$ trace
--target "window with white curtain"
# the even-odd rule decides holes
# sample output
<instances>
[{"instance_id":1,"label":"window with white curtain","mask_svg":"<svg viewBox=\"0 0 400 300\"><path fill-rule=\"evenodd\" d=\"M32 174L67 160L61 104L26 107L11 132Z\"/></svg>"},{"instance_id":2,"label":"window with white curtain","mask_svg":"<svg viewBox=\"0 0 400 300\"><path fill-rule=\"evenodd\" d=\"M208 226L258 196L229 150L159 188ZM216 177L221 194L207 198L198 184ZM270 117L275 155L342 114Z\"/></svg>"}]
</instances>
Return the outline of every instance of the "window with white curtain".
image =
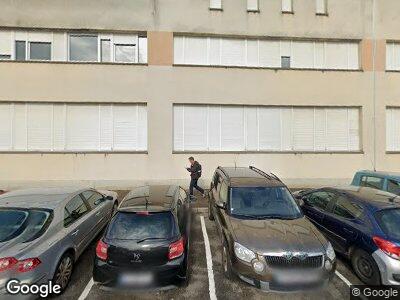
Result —
<instances>
[{"instance_id":1,"label":"window with white curtain","mask_svg":"<svg viewBox=\"0 0 400 300\"><path fill-rule=\"evenodd\" d=\"M396 151L396 152L400 151L400 107L392 107L386 109L386 150L389 151Z\"/></svg>"},{"instance_id":2,"label":"window with white curtain","mask_svg":"<svg viewBox=\"0 0 400 300\"><path fill-rule=\"evenodd\" d=\"M347 152L360 151L360 132L359 119L360 109L351 107L276 107L254 106L204 105L177 105L173 108L174 132L174 151L245 151L308 152Z\"/></svg>"},{"instance_id":3,"label":"window with white curtain","mask_svg":"<svg viewBox=\"0 0 400 300\"><path fill-rule=\"evenodd\" d=\"M293 12L293 0L282 0L282 12Z\"/></svg>"},{"instance_id":4,"label":"window with white curtain","mask_svg":"<svg viewBox=\"0 0 400 300\"><path fill-rule=\"evenodd\" d=\"M259 0L247 0L247 10L250 11L255 11L255 12L259 11Z\"/></svg>"},{"instance_id":5,"label":"window with white curtain","mask_svg":"<svg viewBox=\"0 0 400 300\"><path fill-rule=\"evenodd\" d=\"M0 108L0 117L4 123L0 128L0 151L32 151L61 152L78 151L82 152L89 151L145 151L147 147L147 114L146 105L139 104L83 104L61 103L1 103Z\"/></svg>"},{"instance_id":6,"label":"window with white curtain","mask_svg":"<svg viewBox=\"0 0 400 300\"><path fill-rule=\"evenodd\" d=\"M329 41L324 41L278 40L236 38L213 37L174 36L174 64L230 66L264 67L273 68L282 68L282 60L289 63L291 68L346 70L359 70L359 43L352 41L333 42ZM285 69L288 64L283 65Z\"/></svg>"},{"instance_id":7,"label":"window with white curtain","mask_svg":"<svg viewBox=\"0 0 400 300\"><path fill-rule=\"evenodd\" d=\"M316 14L322 15L326 15L328 13L327 8L327 1L329 0L316 0Z\"/></svg>"},{"instance_id":8,"label":"window with white curtain","mask_svg":"<svg viewBox=\"0 0 400 300\"><path fill-rule=\"evenodd\" d=\"M219 10L222 9L222 0L210 0L210 4L209 8L211 9L215 9Z\"/></svg>"},{"instance_id":9,"label":"window with white curtain","mask_svg":"<svg viewBox=\"0 0 400 300\"><path fill-rule=\"evenodd\" d=\"M396 42L387 42L386 47L386 69L389 70L400 70L400 43Z\"/></svg>"}]
</instances>

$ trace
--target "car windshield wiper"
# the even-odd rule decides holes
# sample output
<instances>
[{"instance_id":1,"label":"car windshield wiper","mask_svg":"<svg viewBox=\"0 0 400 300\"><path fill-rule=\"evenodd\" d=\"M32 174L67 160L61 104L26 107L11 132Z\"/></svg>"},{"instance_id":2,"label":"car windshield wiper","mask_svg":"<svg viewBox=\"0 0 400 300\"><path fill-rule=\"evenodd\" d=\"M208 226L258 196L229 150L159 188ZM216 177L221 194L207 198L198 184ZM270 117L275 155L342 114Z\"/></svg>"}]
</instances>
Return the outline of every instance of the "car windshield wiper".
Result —
<instances>
[{"instance_id":1,"label":"car windshield wiper","mask_svg":"<svg viewBox=\"0 0 400 300\"><path fill-rule=\"evenodd\" d=\"M162 238L158 237L159 238L155 237L157 238L152 238L148 237L150 238L144 238L137 241L138 244L144 242L144 241L153 240L166 240L166 238Z\"/></svg>"},{"instance_id":2,"label":"car windshield wiper","mask_svg":"<svg viewBox=\"0 0 400 300\"><path fill-rule=\"evenodd\" d=\"M297 218L294 216L292 216L276 215L258 215L257 218L260 219L276 219L289 220Z\"/></svg>"}]
</instances>

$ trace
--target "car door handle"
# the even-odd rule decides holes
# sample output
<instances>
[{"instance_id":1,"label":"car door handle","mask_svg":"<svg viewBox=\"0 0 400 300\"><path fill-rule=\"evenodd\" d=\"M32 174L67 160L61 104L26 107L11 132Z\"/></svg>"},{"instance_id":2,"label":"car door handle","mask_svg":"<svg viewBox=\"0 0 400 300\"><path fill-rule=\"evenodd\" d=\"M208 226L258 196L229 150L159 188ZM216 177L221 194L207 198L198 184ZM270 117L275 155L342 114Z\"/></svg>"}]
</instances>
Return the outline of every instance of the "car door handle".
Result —
<instances>
[{"instance_id":1,"label":"car door handle","mask_svg":"<svg viewBox=\"0 0 400 300\"><path fill-rule=\"evenodd\" d=\"M76 230L70 234L73 236L74 236L78 234L79 230L78 229Z\"/></svg>"}]
</instances>

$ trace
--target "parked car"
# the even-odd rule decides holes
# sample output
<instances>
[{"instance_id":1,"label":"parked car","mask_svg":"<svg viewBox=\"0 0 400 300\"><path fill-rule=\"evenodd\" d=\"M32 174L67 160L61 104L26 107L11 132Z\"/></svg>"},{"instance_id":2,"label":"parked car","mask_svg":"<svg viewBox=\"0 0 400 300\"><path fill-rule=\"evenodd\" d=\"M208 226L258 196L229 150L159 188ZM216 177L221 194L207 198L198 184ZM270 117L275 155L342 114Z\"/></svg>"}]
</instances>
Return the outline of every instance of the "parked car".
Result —
<instances>
[{"instance_id":1,"label":"parked car","mask_svg":"<svg viewBox=\"0 0 400 300\"><path fill-rule=\"evenodd\" d=\"M379 172L371 171L360 171L355 174L353 179L351 185L368 187L389 192L400 196L400 173Z\"/></svg>"},{"instance_id":2,"label":"parked car","mask_svg":"<svg viewBox=\"0 0 400 300\"><path fill-rule=\"evenodd\" d=\"M115 215L109 225L104 235L97 244L93 273L93 278L95 282L105 288L116 288L143 289L167 287L174 285L186 285L188 281L188 267L191 213L190 204L185 190L178 186L145 186L134 189L127 194L121 202Z\"/></svg>"},{"instance_id":3,"label":"parked car","mask_svg":"<svg viewBox=\"0 0 400 300\"><path fill-rule=\"evenodd\" d=\"M299 290L323 286L328 283L334 273L336 266L336 260L334 251L331 245L310 221L306 219L286 186L279 178L272 174L268 174L254 167L244 168L237 168L217 167L210 188L209 199L209 218L216 221L217 228L222 242L222 262L224 274L228 279L236 276L248 283L264 290Z\"/></svg>"},{"instance_id":4,"label":"parked car","mask_svg":"<svg viewBox=\"0 0 400 300\"><path fill-rule=\"evenodd\" d=\"M365 187L346 186L348 187L325 188L310 190L306 192L301 191L294 193L302 203L303 212L321 231L331 242L335 250L349 258L355 272L363 282L370 285L389 284L400 285L400 197L393 194Z\"/></svg>"},{"instance_id":5,"label":"parked car","mask_svg":"<svg viewBox=\"0 0 400 300\"><path fill-rule=\"evenodd\" d=\"M74 263L89 244L106 225L110 219L113 211L117 205L117 199L110 196L105 197L94 189L68 188L43 188L12 191L0 196L0 298L6 294L5 285L9 279L16 279L28 284L37 284L46 283L51 280L61 286L61 291L65 290L70 280L73 269Z\"/></svg>"}]
</instances>

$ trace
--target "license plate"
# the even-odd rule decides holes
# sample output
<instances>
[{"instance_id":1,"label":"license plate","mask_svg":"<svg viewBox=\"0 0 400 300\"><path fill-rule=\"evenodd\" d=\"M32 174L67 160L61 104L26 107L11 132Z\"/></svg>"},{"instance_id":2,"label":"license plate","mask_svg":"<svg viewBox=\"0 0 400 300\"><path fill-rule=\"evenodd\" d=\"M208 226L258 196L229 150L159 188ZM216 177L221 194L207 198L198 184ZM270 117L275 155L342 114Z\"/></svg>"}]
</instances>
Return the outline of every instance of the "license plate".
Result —
<instances>
[{"instance_id":1,"label":"license plate","mask_svg":"<svg viewBox=\"0 0 400 300\"><path fill-rule=\"evenodd\" d=\"M121 275L119 280L121 285L128 286L145 286L149 285L153 283L154 278L152 273L142 272L144 273L126 273Z\"/></svg>"},{"instance_id":2,"label":"license plate","mask_svg":"<svg viewBox=\"0 0 400 300\"><path fill-rule=\"evenodd\" d=\"M317 282L320 278L320 274L316 272L309 273L287 272L277 272L274 277L274 279L277 283L284 284L309 284Z\"/></svg>"}]
</instances>

